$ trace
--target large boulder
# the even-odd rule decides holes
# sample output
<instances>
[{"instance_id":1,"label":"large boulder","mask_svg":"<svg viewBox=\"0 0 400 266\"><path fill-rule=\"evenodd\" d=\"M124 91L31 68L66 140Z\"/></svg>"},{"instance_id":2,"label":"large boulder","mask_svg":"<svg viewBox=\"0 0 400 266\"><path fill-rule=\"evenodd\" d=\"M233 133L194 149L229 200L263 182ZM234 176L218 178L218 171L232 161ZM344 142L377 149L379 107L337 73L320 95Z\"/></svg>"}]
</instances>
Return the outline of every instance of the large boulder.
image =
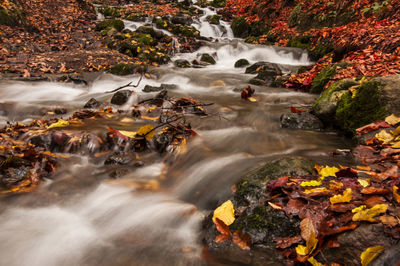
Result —
<instances>
[{"instance_id":1,"label":"large boulder","mask_svg":"<svg viewBox=\"0 0 400 266\"><path fill-rule=\"evenodd\" d=\"M200 61L201 63L210 64L216 64L216 62L214 58L209 54L207 53L203 53L201 56Z\"/></svg>"},{"instance_id":2,"label":"large boulder","mask_svg":"<svg viewBox=\"0 0 400 266\"><path fill-rule=\"evenodd\" d=\"M170 21L174 24L186 25L188 26L192 24L193 23L193 19L189 15L185 14L178 14L176 15L171 17Z\"/></svg>"},{"instance_id":3,"label":"large boulder","mask_svg":"<svg viewBox=\"0 0 400 266\"><path fill-rule=\"evenodd\" d=\"M122 105L126 103L129 99L132 93L132 91L130 90L121 90L117 92L112 96L111 103L117 105Z\"/></svg>"},{"instance_id":4,"label":"large boulder","mask_svg":"<svg viewBox=\"0 0 400 266\"><path fill-rule=\"evenodd\" d=\"M280 66L278 64L261 61L259 61L246 68L245 73L248 74L257 74L261 72L274 72L276 76L277 75L281 75L282 73Z\"/></svg>"},{"instance_id":5,"label":"large boulder","mask_svg":"<svg viewBox=\"0 0 400 266\"><path fill-rule=\"evenodd\" d=\"M251 28L244 17L237 17L232 21L231 28L235 37L241 38L245 38L249 36Z\"/></svg>"},{"instance_id":6,"label":"large boulder","mask_svg":"<svg viewBox=\"0 0 400 266\"><path fill-rule=\"evenodd\" d=\"M246 59L240 59L236 61L234 65L235 68L241 68L246 66L250 64L248 60Z\"/></svg>"}]
</instances>

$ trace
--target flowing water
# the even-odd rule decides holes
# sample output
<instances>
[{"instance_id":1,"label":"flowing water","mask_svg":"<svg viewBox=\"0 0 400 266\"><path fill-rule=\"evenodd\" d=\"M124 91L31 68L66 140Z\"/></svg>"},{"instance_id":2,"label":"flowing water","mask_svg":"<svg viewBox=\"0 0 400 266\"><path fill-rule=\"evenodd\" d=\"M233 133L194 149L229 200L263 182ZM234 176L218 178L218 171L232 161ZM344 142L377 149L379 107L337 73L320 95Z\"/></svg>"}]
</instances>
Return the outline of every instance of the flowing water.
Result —
<instances>
[{"instance_id":1,"label":"flowing water","mask_svg":"<svg viewBox=\"0 0 400 266\"><path fill-rule=\"evenodd\" d=\"M302 155L329 162L331 151L338 148L348 148L349 144L333 132L292 131L280 128L279 121L280 115L288 111L292 105L309 105L315 100L314 96L280 88L259 87L255 86L258 102L253 103L240 100L240 89L248 86L247 81L255 75L243 74L244 69L234 69L234 61L246 57L250 62L265 61L282 64L282 68L287 71L299 66L310 64L307 54L299 50L250 45L238 40L228 40L232 37L230 29L221 30L209 24L203 16L195 24L204 36L218 37L220 41L210 43L193 54L177 54L175 58L196 59L202 51L214 54L218 64L204 68L176 69L172 64L151 70L154 79L144 79L132 97L131 104L150 96L141 92L145 84L156 85L163 83L179 85L177 89L169 92L170 96L178 97L189 96L214 105L207 107L209 117L189 117L193 129L200 135L189 142L187 153L171 160L157 156L144 156L145 166L131 171L116 182L107 182L103 164L86 155L76 155L61 161L61 166L53 178L43 183L38 190L29 194L3 198L0 202L0 265L28 265L32 266L73 265L180 265L203 264L201 257L202 246L199 237L201 222L208 210L213 208L230 194L230 187L247 171L263 161L287 155ZM136 83L139 77L135 75L124 77L103 74L87 86L44 82L1 81L0 92L0 124L5 125L7 121L19 121L28 123L33 119L42 117L42 110L57 106L65 107L68 111L64 118L81 107L89 99L93 97L100 101L110 101L111 95L105 92L130 82ZM138 190L132 183L162 179L161 188L149 191ZM105 129L106 124L88 126L87 130ZM211 11L204 10L206 15L213 15ZM138 27L136 23L127 27Z\"/></svg>"}]
</instances>

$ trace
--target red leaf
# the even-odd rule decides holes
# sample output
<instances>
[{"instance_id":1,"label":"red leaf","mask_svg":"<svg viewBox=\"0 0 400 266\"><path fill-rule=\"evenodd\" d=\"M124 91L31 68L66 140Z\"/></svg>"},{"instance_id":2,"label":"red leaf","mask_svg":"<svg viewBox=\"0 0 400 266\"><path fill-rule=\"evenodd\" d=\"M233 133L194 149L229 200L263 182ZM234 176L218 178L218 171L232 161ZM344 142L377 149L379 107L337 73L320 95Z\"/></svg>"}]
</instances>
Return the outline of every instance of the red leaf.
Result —
<instances>
[{"instance_id":1,"label":"red leaf","mask_svg":"<svg viewBox=\"0 0 400 266\"><path fill-rule=\"evenodd\" d=\"M305 110L297 109L297 108L292 106L291 108L290 108L292 113L297 113L297 114L301 113L306 112Z\"/></svg>"},{"instance_id":2,"label":"red leaf","mask_svg":"<svg viewBox=\"0 0 400 266\"><path fill-rule=\"evenodd\" d=\"M221 234L217 236L216 237L215 242L219 243L227 241L229 238L229 237L230 236Z\"/></svg>"},{"instance_id":3,"label":"red leaf","mask_svg":"<svg viewBox=\"0 0 400 266\"><path fill-rule=\"evenodd\" d=\"M358 135L362 135L370 132L373 131L377 130L381 128L386 128L391 127L389 124L382 120L380 120L373 123L367 125L360 128L356 129L356 134Z\"/></svg>"}]
</instances>

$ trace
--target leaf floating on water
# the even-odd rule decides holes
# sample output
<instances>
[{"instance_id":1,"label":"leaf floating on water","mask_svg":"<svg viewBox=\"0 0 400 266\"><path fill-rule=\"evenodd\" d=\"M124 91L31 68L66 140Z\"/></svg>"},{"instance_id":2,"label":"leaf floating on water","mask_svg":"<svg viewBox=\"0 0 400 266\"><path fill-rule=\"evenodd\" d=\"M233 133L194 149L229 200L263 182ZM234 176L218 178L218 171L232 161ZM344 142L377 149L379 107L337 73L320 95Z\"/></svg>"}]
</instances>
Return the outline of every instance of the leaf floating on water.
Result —
<instances>
[{"instance_id":1,"label":"leaf floating on water","mask_svg":"<svg viewBox=\"0 0 400 266\"><path fill-rule=\"evenodd\" d=\"M252 243L250 235L248 233L244 233L240 230L236 231L235 231L233 235L233 242L242 249L245 250L250 250L251 243Z\"/></svg>"},{"instance_id":2,"label":"leaf floating on water","mask_svg":"<svg viewBox=\"0 0 400 266\"><path fill-rule=\"evenodd\" d=\"M371 221L371 222L375 221L373 218L378 215L387 211L388 205L386 204L378 204L369 209L366 209L358 212L354 214L352 220L355 221Z\"/></svg>"},{"instance_id":3,"label":"leaf floating on water","mask_svg":"<svg viewBox=\"0 0 400 266\"><path fill-rule=\"evenodd\" d=\"M394 114L391 115L385 118L385 122L393 126L399 123L400 123L400 116L398 116Z\"/></svg>"},{"instance_id":4,"label":"leaf floating on water","mask_svg":"<svg viewBox=\"0 0 400 266\"><path fill-rule=\"evenodd\" d=\"M121 134L130 138L134 138L136 136L137 132L129 131L119 130L119 131Z\"/></svg>"},{"instance_id":5,"label":"leaf floating on water","mask_svg":"<svg viewBox=\"0 0 400 266\"><path fill-rule=\"evenodd\" d=\"M230 225L235 221L234 212L234 208L233 203L229 200L225 202L216 209L215 208L214 213L212 219L214 222L215 224L216 219L218 219L222 221L225 224L229 226Z\"/></svg>"},{"instance_id":6,"label":"leaf floating on water","mask_svg":"<svg viewBox=\"0 0 400 266\"><path fill-rule=\"evenodd\" d=\"M320 180L313 180L311 181L303 181L300 185L300 186L305 187L311 187L320 186L322 184Z\"/></svg>"},{"instance_id":7,"label":"leaf floating on water","mask_svg":"<svg viewBox=\"0 0 400 266\"><path fill-rule=\"evenodd\" d=\"M47 126L47 129L49 129L61 127L65 127L70 125L70 123L69 122L62 119L59 119L56 123L50 124L52 125Z\"/></svg>"},{"instance_id":8,"label":"leaf floating on water","mask_svg":"<svg viewBox=\"0 0 400 266\"><path fill-rule=\"evenodd\" d=\"M375 246L367 248L361 255L360 257L362 266L366 266L373 261L376 257L386 249L382 246L378 246L380 245L376 246Z\"/></svg>"},{"instance_id":9,"label":"leaf floating on water","mask_svg":"<svg viewBox=\"0 0 400 266\"><path fill-rule=\"evenodd\" d=\"M154 136L155 134L154 127L148 124L143 126L137 131L137 135L141 136L145 136L146 140L151 140Z\"/></svg>"},{"instance_id":10,"label":"leaf floating on water","mask_svg":"<svg viewBox=\"0 0 400 266\"><path fill-rule=\"evenodd\" d=\"M258 102L256 101L258 100L253 97L248 97L247 100L249 100L251 102Z\"/></svg>"},{"instance_id":11,"label":"leaf floating on water","mask_svg":"<svg viewBox=\"0 0 400 266\"><path fill-rule=\"evenodd\" d=\"M336 195L331 197L330 200L331 204L341 203L350 202L352 199L352 190L351 188L347 188L343 193L343 195Z\"/></svg>"}]
</instances>

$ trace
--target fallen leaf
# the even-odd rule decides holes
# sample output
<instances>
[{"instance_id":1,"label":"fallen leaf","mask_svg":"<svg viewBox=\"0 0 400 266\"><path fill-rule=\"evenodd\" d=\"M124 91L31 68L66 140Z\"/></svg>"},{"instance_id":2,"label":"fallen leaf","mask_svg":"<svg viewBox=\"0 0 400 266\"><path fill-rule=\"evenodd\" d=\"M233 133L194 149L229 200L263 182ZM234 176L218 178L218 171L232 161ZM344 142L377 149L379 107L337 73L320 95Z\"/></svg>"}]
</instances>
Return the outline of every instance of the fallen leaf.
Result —
<instances>
[{"instance_id":1,"label":"fallen leaf","mask_svg":"<svg viewBox=\"0 0 400 266\"><path fill-rule=\"evenodd\" d=\"M129 131L119 130L119 131L121 134L130 138L134 138L136 136L137 132Z\"/></svg>"},{"instance_id":2,"label":"fallen leaf","mask_svg":"<svg viewBox=\"0 0 400 266\"><path fill-rule=\"evenodd\" d=\"M298 235L299 236L291 237L276 238L274 241L277 242L276 247L277 248L281 249L285 249L295 244L297 244L301 242L302 241L302 237Z\"/></svg>"},{"instance_id":3,"label":"fallen leaf","mask_svg":"<svg viewBox=\"0 0 400 266\"><path fill-rule=\"evenodd\" d=\"M394 227L398 225L399 223L399 219L392 216L387 216L387 215L379 217L380 222L390 227Z\"/></svg>"},{"instance_id":4,"label":"fallen leaf","mask_svg":"<svg viewBox=\"0 0 400 266\"><path fill-rule=\"evenodd\" d=\"M386 249L382 246L374 246L368 248L360 255L361 261L362 266L366 266L370 263L381 253Z\"/></svg>"},{"instance_id":5,"label":"fallen leaf","mask_svg":"<svg viewBox=\"0 0 400 266\"><path fill-rule=\"evenodd\" d=\"M235 221L234 212L234 207L232 201L229 200L225 202L216 209L215 208L214 213L212 219L215 222L217 218L223 222L225 224L229 226L230 225Z\"/></svg>"},{"instance_id":6,"label":"fallen leaf","mask_svg":"<svg viewBox=\"0 0 400 266\"><path fill-rule=\"evenodd\" d=\"M352 199L352 190L351 188L347 188L343 193L343 195L337 195L330 197L330 200L331 204L342 203L346 202L350 202Z\"/></svg>"},{"instance_id":7,"label":"fallen leaf","mask_svg":"<svg viewBox=\"0 0 400 266\"><path fill-rule=\"evenodd\" d=\"M229 236L227 235L219 234L221 235L217 235L215 241L215 242L219 243L227 241L229 238Z\"/></svg>"},{"instance_id":8,"label":"fallen leaf","mask_svg":"<svg viewBox=\"0 0 400 266\"><path fill-rule=\"evenodd\" d=\"M357 129L356 128L356 133L357 135L361 135L377 130L381 128L387 128L391 126L383 120L380 120Z\"/></svg>"},{"instance_id":9,"label":"fallen leaf","mask_svg":"<svg viewBox=\"0 0 400 266\"><path fill-rule=\"evenodd\" d=\"M47 129L50 129L60 127L65 127L70 125L70 123L69 122L62 119L59 119L56 123L50 124L52 125L47 126Z\"/></svg>"},{"instance_id":10,"label":"fallen leaf","mask_svg":"<svg viewBox=\"0 0 400 266\"><path fill-rule=\"evenodd\" d=\"M276 204L269 202L267 203L274 209L278 210L282 210L283 209L282 206L280 206Z\"/></svg>"},{"instance_id":11,"label":"fallen leaf","mask_svg":"<svg viewBox=\"0 0 400 266\"><path fill-rule=\"evenodd\" d=\"M232 234L228 226L222 221L220 219L216 218L214 222L216 226L216 228L222 235L231 236Z\"/></svg>"},{"instance_id":12,"label":"fallen leaf","mask_svg":"<svg viewBox=\"0 0 400 266\"><path fill-rule=\"evenodd\" d=\"M306 217L300 222L300 226L301 234L302 238L307 241L310 237L313 232L315 235L315 229L311 218L310 217Z\"/></svg>"},{"instance_id":13,"label":"fallen leaf","mask_svg":"<svg viewBox=\"0 0 400 266\"><path fill-rule=\"evenodd\" d=\"M299 113L297 114L305 112L307 111L303 110L302 110L292 106L291 108L290 106L291 113Z\"/></svg>"},{"instance_id":14,"label":"fallen leaf","mask_svg":"<svg viewBox=\"0 0 400 266\"><path fill-rule=\"evenodd\" d=\"M325 166L327 167L322 168L319 172L321 179L324 179L326 177L331 176L335 177L336 176L335 174L340 170L336 167L331 167Z\"/></svg>"},{"instance_id":15,"label":"fallen leaf","mask_svg":"<svg viewBox=\"0 0 400 266\"><path fill-rule=\"evenodd\" d=\"M393 188L393 196L397 203L400 203L400 196L397 191L398 191L399 188L398 187L394 185Z\"/></svg>"},{"instance_id":16,"label":"fallen leaf","mask_svg":"<svg viewBox=\"0 0 400 266\"><path fill-rule=\"evenodd\" d=\"M379 140L383 142L383 144L387 144L391 142L392 140L393 142L394 136L385 130L381 130L380 132L375 135L375 137Z\"/></svg>"},{"instance_id":17,"label":"fallen leaf","mask_svg":"<svg viewBox=\"0 0 400 266\"><path fill-rule=\"evenodd\" d=\"M369 186L370 184L370 179L368 178L358 178L357 180L362 187L364 187L364 188Z\"/></svg>"},{"instance_id":18,"label":"fallen leaf","mask_svg":"<svg viewBox=\"0 0 400 266\"><path fill-rule=\"evenodd\" d=\"M250 235L248 233L244 233L240 230L236 231L235 231L233 235L233 242L242 249L245 250L250 250L251 243L252 243Z\"/></svg>"},{"instance_id":19,"label":"fallen leaf","mask_svg":"<svg viewBox=\"0 0 400 266\"><path fill-rule=\"evenodd\" d=\"M300 186L305 187L309 187L320 186L322 184L320 180L313 180L311 181L303 181L300 185Z\"/></svg>"},{"instance_id":20,"label":"fallen leaf","mask_svg":"<svg viewBox=\"0 0 400 266\"><path fill-rule=\"evenodd\" d=\"M315 259L314 257L309 257L307 261L313 266L321 266L324 264L322 264Z\"/></svg>"},{"instance_id":21,"label":"fallen leaf","mask_svg":"<svg viewBox=\"0 0 400 266\"><path fill-rule=\"evenodd\" d=\"M353 221L371 221L371 222L375 221L373 218L378 215L387 211L388 205L386 204L378 204L369 209L362 210L358 212L355 213L352 218Z\"/></svg>"},{"instance_id":22,"label":"fallen leaf","mask_svg":"<svg viewBox=\"0 0 400 266\"><path fill-rule=\"evenodd\" d=\"M377 194L381 195L382 194L387 194L391 192L388 189L384 188L367 187L365 188L364 188L359 192L362 194L370 195Z\"/></svg>"},{"instance_id":23,"label":"fallen leaf","mask_svg":"<svg viewBox=\"0 0 400 266\"><path fill-rule=\"evenodd\" d=\"M143 126L137 131L137 135L140 136L145 136L146 140L150 140L154 137L155 133L154 127L148 124Z\"/></svg>"},{"instance_id":24,"label":"fallen leaf","mask_svg":"<svg viewBox=\"0 0 400 266\"><path fill-rule=\"evenodd\" d=\"M300 245L299 244L296 248L296 253L301 256L307 256L311 254L314 250L316 247L318 243L318 241L315 237L315 233L313 232L312 231L307 241L306 242L306 246ZM301 258L300 256L300 260L302 260Z\"/></svg>"},{"instance_id":25,"label":"fallen leaf","mask_svg":"<svg viewBox=\"0 0 400 266\"><path fill-rule=\"evenodd\" d=\"M400 123L400 117L394 114L391 115L385 118L385 122L393 126L399 123Z\"/></svg>"}]
</instances>

